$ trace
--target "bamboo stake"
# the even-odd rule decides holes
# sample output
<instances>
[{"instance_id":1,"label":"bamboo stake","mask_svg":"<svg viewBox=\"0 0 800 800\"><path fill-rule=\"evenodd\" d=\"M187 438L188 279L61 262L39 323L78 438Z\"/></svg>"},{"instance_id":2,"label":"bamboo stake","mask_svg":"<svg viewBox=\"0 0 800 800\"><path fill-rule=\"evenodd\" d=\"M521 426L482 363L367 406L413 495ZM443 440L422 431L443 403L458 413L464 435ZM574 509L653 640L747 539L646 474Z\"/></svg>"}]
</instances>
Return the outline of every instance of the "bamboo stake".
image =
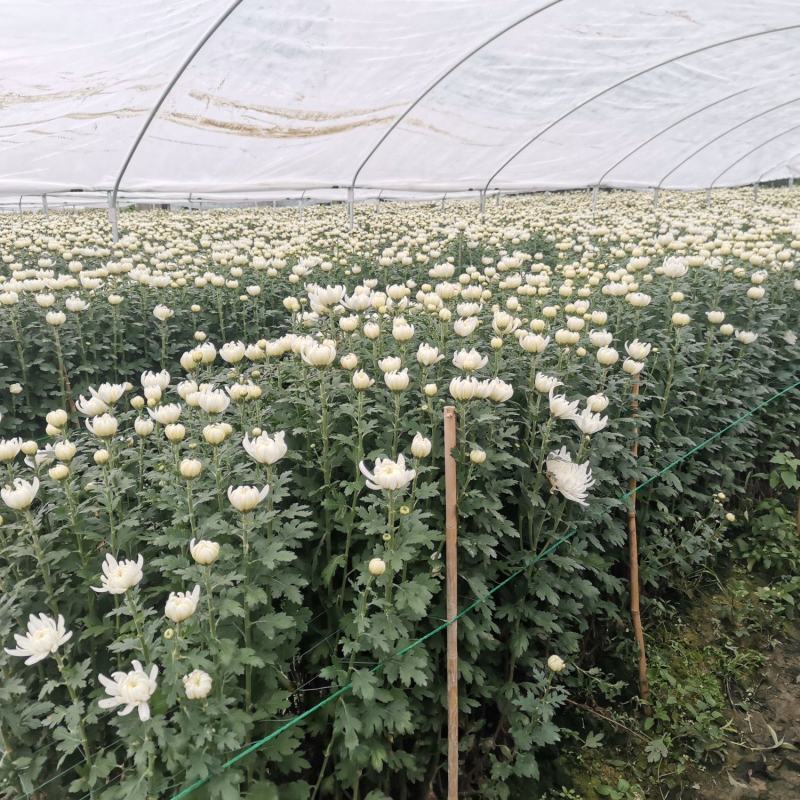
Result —
<instances>
[{"instance_id":1,"label":"bamboo stake","mask_svg":"<svg viewBox=\"0 0 800 800\"><path fill-rule=\"evenodd\" d=\"M649 684L647 672L647 661L644 636L641 622L640 605L640 594L637 523L636 514L636 494L637 482L635 476L630 478L629 485L630 497L628 510L630 588L630 609L635 638L637 643L639 654L639 691L641 699L646 711L649 709ZM640 387L639 376L635 375L632 390L632 417L634 421L638 414L639 404L638 400ZM638 457L639 431L638 424L634 426L634 439L631 451L635 461Z\"/></svg>"},{"instance_id":2,"label":"bamboo stake","mask_svg":"<svg viewBox=\"0 0 800 800\"><path fill-rule=\"evenodd\" d=\"M457 485L456 464L453 458L452 451L456 444L456 421L455 408L447 405L444 410L445 501L446 529L446 607L448 620L452 620L458 613L457 577ZM457 623L454 622L447 627L447 691L448 713L448 787L447 800L458 800L459 745L458 674Z\"/></svg>"}]
</instances>

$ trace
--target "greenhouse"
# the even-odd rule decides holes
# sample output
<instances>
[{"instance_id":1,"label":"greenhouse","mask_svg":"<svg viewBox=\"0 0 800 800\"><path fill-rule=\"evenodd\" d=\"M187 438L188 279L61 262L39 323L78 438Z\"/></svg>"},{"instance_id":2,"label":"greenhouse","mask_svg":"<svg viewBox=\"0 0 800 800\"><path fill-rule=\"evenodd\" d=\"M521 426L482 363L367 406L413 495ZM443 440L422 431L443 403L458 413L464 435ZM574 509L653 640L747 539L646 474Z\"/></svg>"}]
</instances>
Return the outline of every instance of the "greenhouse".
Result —
<instances>
[{"instance_id":1,"label":"greenhouse","mask_svg":"<svg viewBox=\"0 0 800 800\"><path fill-rule=\"evenodd\" d=\"M0 800L600 800L800 798L800 268L800 88L800 4L787 0L652 0L382 0L29 2L8 0L0 17L0 661Z\"/></svg>"}]
</instances>

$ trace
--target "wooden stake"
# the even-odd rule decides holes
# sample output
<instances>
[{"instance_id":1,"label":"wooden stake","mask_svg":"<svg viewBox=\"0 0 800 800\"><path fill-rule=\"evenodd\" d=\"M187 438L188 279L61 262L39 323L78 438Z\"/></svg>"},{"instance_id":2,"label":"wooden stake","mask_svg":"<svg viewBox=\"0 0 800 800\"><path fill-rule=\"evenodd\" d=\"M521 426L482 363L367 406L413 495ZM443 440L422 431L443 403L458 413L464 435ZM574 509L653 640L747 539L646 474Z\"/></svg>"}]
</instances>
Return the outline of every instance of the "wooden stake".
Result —
<instances>
[{"instance_id":1,"label":"wooden stake","mask_svg":"<svg viewBox=\"0 0 800 800\"><path fill-rule=\"evenodd\" d=\"M631 477L629 484L630 495L628 509L630 597L630 609L634 633L639 652L639 691L641 699L646 711L649 709L649 684L647 672L647 661L644 636L641 622L637 524L636 513L636 494L637 482L635 477ZM634 379L632 390L632 418L637 418L639 406L638 401L640 385L638 374ZM634 430L634 440L631 451L635 461L638 457L638 443L639 429L636 423Z\"/></svg>"},{"instance_id":2,"label":"wooden stake","mask_svg":"<svg viewBox=\"0 0 800 800\"><path fill-rule=\"evenodd\" d=\"M444 412L445 501L446 529L446 611L448 619L453 619L458 614L457 523L457 481L456 464L452 455L452 450L456 444L456 415L454 406L446 406ZM458 800L459 746L458 675L457 624L454 622L447 627L447 691L448 713L448 787L447 800Z\"/></svg>"}]
</instances>

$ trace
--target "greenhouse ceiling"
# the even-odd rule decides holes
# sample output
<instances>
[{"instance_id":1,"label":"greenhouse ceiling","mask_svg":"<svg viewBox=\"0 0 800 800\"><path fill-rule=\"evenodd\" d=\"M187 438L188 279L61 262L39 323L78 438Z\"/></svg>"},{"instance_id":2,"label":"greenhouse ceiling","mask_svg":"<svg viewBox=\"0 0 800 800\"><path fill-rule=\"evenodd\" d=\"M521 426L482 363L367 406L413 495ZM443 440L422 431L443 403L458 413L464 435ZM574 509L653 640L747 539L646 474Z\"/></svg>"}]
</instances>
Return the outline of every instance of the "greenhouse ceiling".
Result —
<instances>
[{"instance_id":1,"label":"greenhouse ceiling","mask_svg":"<svg viewBox=\"0 0 800 800\"><path fill-rule=\"evenodd\" d=\"M246 196L392 192L419 193L518 191L588 187L703 189L795 176L800 166L800 2L771 0L536 0L296 0L290 4L254 0L118 0L104 4L87 0L10 0L4 3L0 45L0 194L79 192L235 193Z\"/></svg>"}]
</instances>

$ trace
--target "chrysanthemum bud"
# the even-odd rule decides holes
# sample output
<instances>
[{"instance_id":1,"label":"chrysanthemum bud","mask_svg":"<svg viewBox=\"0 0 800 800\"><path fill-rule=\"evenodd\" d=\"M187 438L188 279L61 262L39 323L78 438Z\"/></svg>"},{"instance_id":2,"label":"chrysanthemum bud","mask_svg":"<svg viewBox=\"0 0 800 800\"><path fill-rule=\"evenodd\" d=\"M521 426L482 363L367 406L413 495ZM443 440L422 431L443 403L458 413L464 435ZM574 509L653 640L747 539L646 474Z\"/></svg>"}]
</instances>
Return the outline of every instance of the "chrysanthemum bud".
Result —
<instances>
[{"instance_id":1,"label":"chrysanthemum bud","mask_svg":"<svg viewBox=\"0 0 800 800\"><path fill-rule=\"evenodd\" d=\"M384 560L376 557L370 560L368 565L368 569L371 575L375 577L378 577L384 574L386 569L386 564Z\"/></svg>"}]
</instances>

